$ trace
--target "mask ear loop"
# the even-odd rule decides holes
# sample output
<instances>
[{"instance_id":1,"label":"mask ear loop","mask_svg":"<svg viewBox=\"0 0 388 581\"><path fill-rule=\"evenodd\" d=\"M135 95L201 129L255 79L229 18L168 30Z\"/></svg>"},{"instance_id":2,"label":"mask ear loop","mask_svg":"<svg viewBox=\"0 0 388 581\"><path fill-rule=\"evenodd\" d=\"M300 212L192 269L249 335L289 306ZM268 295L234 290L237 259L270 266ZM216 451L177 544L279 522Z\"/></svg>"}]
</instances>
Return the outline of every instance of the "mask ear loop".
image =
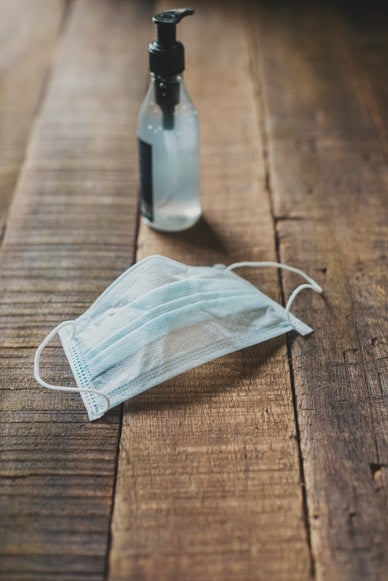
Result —
<instances>
[{"instance_id":1,"label":"mask ear loop","mask_svg":"<svg viewBox=\"0 0 388 581\"><path fill-rule=\"evenodd\" d=\"M61 323L52 330L37 348L34 359L34 377L39 384L48 389L67 392L84 393L92 393L98 396L102 396L106 401L107 405L103 412L104 415L110 408L110 400L107 395L97 390L89 388L82 388L66 386L54 385L48 383L43 380L40 375L40 359L42 351L56 334L65 326L72 326L73 332L72 337L74 336L75 326L73 320L69 320Z\"/></svg>"},{"instance_id":2,"label":"mask ear loop","mask_svg":"<svg viewBox=\"0 0 388 581\"><path fill-rule=\"evenodd\" d=\"M309 289L320 294L324 291L323 290L320 285L303 271L297 268L281 263L269 261L263 262L244 262L234 263L225 269L230 271L242 267L273 267L290 271L299 275L308 282L298 286L291 294L287 302L285 309L287 320L292 325L290 309L297 295L304 289Z\"/></svg>"}]
</instances>

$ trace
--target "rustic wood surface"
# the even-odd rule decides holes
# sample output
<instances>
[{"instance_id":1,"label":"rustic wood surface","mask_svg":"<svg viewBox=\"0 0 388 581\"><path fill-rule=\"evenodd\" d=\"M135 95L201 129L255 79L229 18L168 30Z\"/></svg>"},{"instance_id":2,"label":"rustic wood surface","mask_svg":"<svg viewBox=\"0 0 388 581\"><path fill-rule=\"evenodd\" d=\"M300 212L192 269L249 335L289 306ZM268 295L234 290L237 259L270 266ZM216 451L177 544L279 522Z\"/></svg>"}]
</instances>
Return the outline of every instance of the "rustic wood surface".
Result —
<instances>
[{"instance_id":1,"label":"rustic wood surface","mask_svg":"<svg viewBox=\"0 0 388 581\"><path fill-rule=\"evenodd\" d=\"M201 189L204 219L190 231L169 236L153 232L137 220L136 119L147 81L147 44L154 35L150 17L169 3L129 0L0 0L0 129L1 325L0 580L241 580L356 581L388 579L387 489L388 485L388 415L386 301L388 105L388 15L382 1L348 7L346 3L194 1L195 16L180 24L180 37L186 45L187 86L200 115L202 155ZM291 335L239 352L191 371L134 398L90 424L78 395L48 392L37 386L31 374L35 347L57 322L78 316L116 276L135 261L156 252L192 264L229 263L240 260L278 260L305 269L325 288L323 298L306 292L297 299L294 311L315 329L307 339ZM299 281L293 274L247 269L241 272L277 301L284 301ZM73 378L57 341L43 352L47 381L70 385Z\"/></svg>"},{"instance_id":2,"label":"rustic wood surface","mask_svg":"<svg viewBox=\"0 0 388 581\"><path fill-rule=\"evenodd\" d=\"M36 111L43 96L49 74L52 56L66 15L66 3L62 0L38 0L33 3L28 0L15 0L11 2L1 2L0 37L1 48L0 55L0 190L0 241L3 237L6 225L8 208L14 192L16 182L24 156ZM44 22L41 14L45 15Z\"/></svg>"}]
</instances>

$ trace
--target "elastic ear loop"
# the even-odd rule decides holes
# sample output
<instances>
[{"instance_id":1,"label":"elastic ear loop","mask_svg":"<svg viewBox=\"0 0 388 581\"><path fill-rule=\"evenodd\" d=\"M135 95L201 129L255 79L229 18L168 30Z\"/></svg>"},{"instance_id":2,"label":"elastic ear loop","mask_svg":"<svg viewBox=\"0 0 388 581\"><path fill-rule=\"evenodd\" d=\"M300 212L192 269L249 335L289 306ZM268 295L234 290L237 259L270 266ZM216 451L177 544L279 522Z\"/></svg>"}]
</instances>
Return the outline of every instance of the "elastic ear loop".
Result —
<instances>
[{"instance_id":1,"label":"elastic ear loop","mask_svg":"<svg viewBox=\"0 0 388 581\"><path fill-rule=\"evenodd\" d=\"M56 334L65 326L72 326L73 330L72 338L74 335L75 326L73 320L69 320L61 323L52 330L38 347L35 354L34 361L34 377L39 384L48 389L67 392L86 393L92 393L98 396L102 396L106 400L107 406L102 413L104 414L110 409L110 400L107 395L97 390L89 388L83 388L64 386L50 384L44 381L40 376L40 359L42 351Z\"/></svg>"},{"instance_id":2,"label":"elastic ear loop","mask_svg":"<svg viewBox=\"0 0 388 581\"><path fill-rule=\"evenodd\" d=\"M281 263L269 261L263 262L244 262L234 263L226 268L226 270L231 270L242 267L273 267L290 271L299 275L304 278L307 282L298 286L291 294L287 302L285 309L288 322L292 325L290 309L295 299L300 292L305 289L309 289L320 294L324 291L319 284L310 277L303 271L297 268Z\"/></svg>"}]
</instances>

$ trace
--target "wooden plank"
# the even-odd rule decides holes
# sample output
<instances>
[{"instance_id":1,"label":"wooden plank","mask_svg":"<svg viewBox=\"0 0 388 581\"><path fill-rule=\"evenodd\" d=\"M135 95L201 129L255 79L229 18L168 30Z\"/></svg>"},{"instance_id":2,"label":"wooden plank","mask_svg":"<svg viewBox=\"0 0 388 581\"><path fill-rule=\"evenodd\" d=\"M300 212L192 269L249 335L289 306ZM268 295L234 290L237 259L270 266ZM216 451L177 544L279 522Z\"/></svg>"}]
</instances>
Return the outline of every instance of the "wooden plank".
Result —
<instances>
[{"instance_id":1,"label":"wooden plank","mask_svg":"<svg viewBox=\"0 0 388 581\"><path fill-rule=\"evenodd\" d=\"M146 58L143 48L146 38L144 25L151 13L148 3L99 0L79 0L74 2L56 56L43 105L28 147L27 156L10 212L9 223L2 250L1 309L2 422L1 431L3 448L0 457L2 529L0 547L0 575L2 579L104 579L121 417L119 408L100 421L90 425L79 396L48 392L38 387L32 376L32 359L37 346L51 328L65 318L74 318L84 310L97 296L133 259L137 209L136 120L138 105L144 90ZM48 381L71 385L73 379L56 342L45 350L43 368Z\"/></svg>"},{"instance_id":2,"label":"wooden plank","mask_svg":"<svg viewBox=\"0 0 388 581\"><path fill-rule=\"evenodd\" d=\"M297 338L290 343L304 471L306 480L307 502L316 580L362 580L383 578L384 530L387 506L386 468L388 464L386 369L386 279L384 275L384 247L387 239L386 172L382 150L362 94L342 25L334 9L309 3L258 6L255 21L258 61L257 74L263 87L270 177L280 257L285 262L292 262L315 275L325 289L325 302L314 296L304 297L303 312L308 301L315 333L307 343ZM286 294L293 287L287 275L282 280Z\"/></svg>"},{"instance_id":3,"label":"wooden plank","mask_svg":"<svg viewBox=\"0 0 388 581\"><path fill-rule=\"evenodd\" d=\"M386 73L388 66L388 10L385 2L375 0L368 5L368 9L357 3L351 7L346 3L341 4L339 27L345 39L344 46L358 83L361 96L367 107L387 161L388 158L388 77Z\"/></svg>"},{"instance_id":4,"label":"wooden plank","mask_svg":"<svg viewBox=\"0 0 388 581\"><path fill-rule=\"evenodd\" d=\"M250 579L308 579L310 569L309 551L305 527L296 435L285 340L281 338L272 342L244 350L189 372L136 397L125 405L113 523L109 579L177 579L245 580ZM237 260L275 259L274 232L268 196L264 186L263 153L252 80L243 6L224 1L221 9L211 2L192 2L197 14L180 25L180 36L186 47L188 89L199 111L202 133L202 193L204 220L190 231L169 235L157 233L140 224L137 259L157 252L191 264L230 263ZM253 281L274 298L280 299L277 273L273 271L248 272ZM168 4L157 4L158 9L166 8Z\"/></svg>"},{"instance_id":5,"label":"wooden plank","mask_svg":"<svg viewBox=\"0 0 388 581\"><path fill-rule=\"evenodd\" d=\"M38 0L33 3L28 0L1 0L0 5L1 14L0 27L0 205L0 243L3 237L9 206L23 159L31 127L44 87L62 20L64 19L66 4L64 0Z\"/></svg>"}]
</instances>

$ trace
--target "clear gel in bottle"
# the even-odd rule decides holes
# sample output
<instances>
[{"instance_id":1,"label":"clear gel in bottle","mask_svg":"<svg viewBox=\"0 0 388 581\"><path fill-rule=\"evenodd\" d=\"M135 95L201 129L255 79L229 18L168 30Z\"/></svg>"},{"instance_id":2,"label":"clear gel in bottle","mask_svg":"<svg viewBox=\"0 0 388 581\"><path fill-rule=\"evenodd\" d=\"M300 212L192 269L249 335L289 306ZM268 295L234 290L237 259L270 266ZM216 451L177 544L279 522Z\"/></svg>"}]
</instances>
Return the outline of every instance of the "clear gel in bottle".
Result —
<instances>
[{"instance_id":1,"label":"clear gel in bottle","mask_svg":"<svg viewBox=\"0 0 388 581\"><path fill-rule=\"evenodd\" d=\"M184 68L184 49L182 44L176 41L176 24L184 17L194 13L192 9L177 9L158 14L153 17L158 29L158 39L150 44L149 48L151 83L141 108L138 123L139 164L140 168L140 211L145 221L153 228L163 231L182 231L194 225L202 214L199 195L199 127L197 113L187 93L182 76Z\"/></svg>"}]
</instances>

